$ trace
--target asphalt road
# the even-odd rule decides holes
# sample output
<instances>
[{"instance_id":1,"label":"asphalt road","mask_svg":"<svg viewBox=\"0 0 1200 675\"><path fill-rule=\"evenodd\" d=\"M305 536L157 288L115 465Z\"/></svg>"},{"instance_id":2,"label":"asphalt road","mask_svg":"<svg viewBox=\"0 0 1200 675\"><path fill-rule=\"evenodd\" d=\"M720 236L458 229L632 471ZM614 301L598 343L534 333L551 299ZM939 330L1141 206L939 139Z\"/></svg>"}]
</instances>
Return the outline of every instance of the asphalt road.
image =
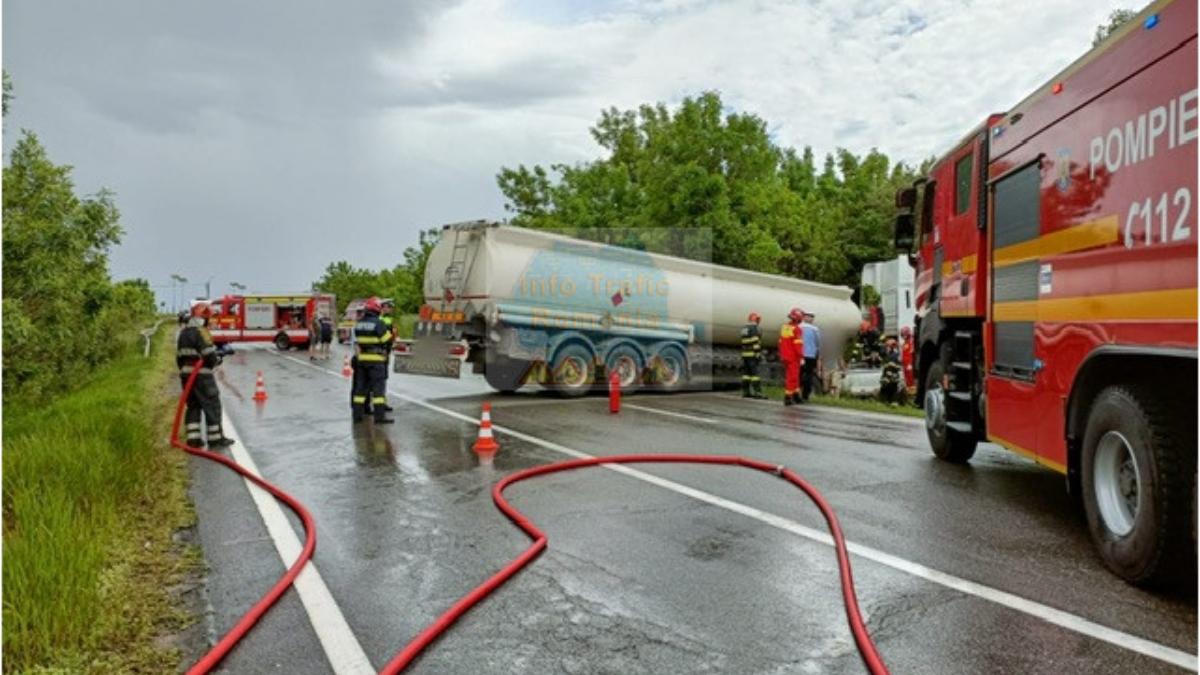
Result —
<instances>
[{"instance_id":1,"label":"asphalt road","mask_svg":"<svg viewBox=\"0 0 1200 675\"><path fill-rule=\"evenodd\" d=\"M526 547L528 541L491 505L490 486L512 470L570 458L569 451L599 456L637 452L738 454L786 465L809 479L833 505L850 542L859 602L883 657L894 673L1139 673L1186 672L1170 662L1197 654L1196 595L1156 595L1127 586L1103 570L1059 476L991 445L982 446L969 467L941 464L928 452L919 420L747 401L722 393L628 396L620 416L608 415L606 399L560 400L538 392L493 396L479 378L451 381L393 376L389 383L396 425L351 424L340 350L331 361L310 365L304 353L245 346L222 367L223 403L243 446L263 474L308 505L318 524L317 568L337 606L308 613L293 589L222 665L226 672L328 673L357 650L377 669L444 609ZM514 485L507 495L549 535L549 551L431 645L411 673L519 672L524 673L863 673L841 606L833 549L808 534L825 524L801 493L781 480L745 469L647 464L634 475L597 467ZM212 634L224 633L282 572L283 562L244 483L228 471L193 458L193 492L209 574ZM490 399L502 449L490 466L470 451L478 428L454 413L477 419L481 401ZM315 628L341 609L352 645L329 656ZM264 371L270 399L263 405L250 401L256 370Z\"/></svg>"}]
</instances>

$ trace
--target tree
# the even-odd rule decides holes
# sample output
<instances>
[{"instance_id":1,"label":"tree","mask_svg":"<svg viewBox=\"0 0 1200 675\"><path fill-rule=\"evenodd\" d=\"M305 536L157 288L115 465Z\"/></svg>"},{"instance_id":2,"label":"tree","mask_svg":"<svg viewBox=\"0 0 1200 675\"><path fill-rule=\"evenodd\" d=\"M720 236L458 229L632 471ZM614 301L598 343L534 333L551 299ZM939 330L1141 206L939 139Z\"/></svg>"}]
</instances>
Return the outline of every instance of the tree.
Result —
<instances>
[{"instance_id":1,"label":"tree","mask_svg":"<svg viewBox=\"0 0 1200 675\"><path fill-rule=\"evenodd\" d=\"M6 70L2 72L2 110L3 116L7 115L9 108L9 101L13 98L12 91L12 81Z\"/></svg>"},{"instance_id":2,"label":"tree","mask_svg":"<svg viewBox=\"0 0 1200 675\"><path fill-rule=\"evenodd\" d=\"M317 291L337 294L339 314L343 313L350 300L374 296L393 299L399 313L416 313L424 301L424 276L428 258L438 238L438 230L432 229L420 232L417 246L407 247L403 254L403 261L393 267L375 271L355 267L343 260L329 264L322 277L312 284Z\"/></svg>"},{"instance_id":3,"label":"tree","mask_svg":"<svg viewBox=\"0 0 1200 675\"><path fill-rule=\"evenodd\" d=\"M1097 46L1124 24L1136 16L1136 11L1125 9L1116 9L1111 12L1109 16L1106 24L1102 24L1096 28L1092 44L1093 47Z\"/></svg>"},{"instance_id":4,"label":"tree","mask_svg":"<svg viewBox=\"0 0 1200 675\"><path fill-rule=\"evenodd\" d=\"M862 159L843 149L826 156L819 174L811 147L801 153L772 143L766 122L752 113L728 112L715 91L684 99L673 111L662 103L624 111L613 108L603 111L590 133L606 154L600 159L573 166L501 168L496 178L515 226L589 233L590 239L607 230L638 231L636 238L615 232L607 241L635 240L649 249L758 271L781 273L814 280L856 285L862 263L892 257L890 229L894 214L894 190L913 181L914 172L874 150ZM709 232L710 238L692 235ZM662 229L664 236L649 234Z\"/></svg>"},{"instance_id":5,"label":"tree","mask_svg":"<svg viewBox=\"0 0 1200 675\"><path fill-rule=\"evenodd\" d=\"M3 336L4 396L38 396L70 389L95 367L137 340L137 332L154 314L153 296L144 280L112 284L107 266L109 248L119 243L122 232L112 193L107 191L84 197L75 195L70 167L52 163L34 133L26 131L13 148L3 174L3 253L4 311Z\"/></svg>"}]
</instances>

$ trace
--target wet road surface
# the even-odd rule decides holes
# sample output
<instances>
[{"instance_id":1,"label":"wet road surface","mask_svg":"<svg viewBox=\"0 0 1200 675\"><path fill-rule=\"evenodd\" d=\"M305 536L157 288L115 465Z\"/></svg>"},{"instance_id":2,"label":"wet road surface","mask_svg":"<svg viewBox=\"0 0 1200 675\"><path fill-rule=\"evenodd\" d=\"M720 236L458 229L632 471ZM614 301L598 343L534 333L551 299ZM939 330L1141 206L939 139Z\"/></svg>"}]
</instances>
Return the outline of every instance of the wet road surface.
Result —
<instances>
[{"instance_id":1,"label":"wet road surface","mask_svg":"<svg viewBox=\"0 0 1200 675\"><path fill-rule=\"evenodd\" d=\"M1061 477L994 446L983 445L969 467L941 464L929 454L919 420L747 401L725 393L627 396L620 416L609 415L605 399L560 400L535 391L496 396L477 377L454 381L393 376L389 382L396 425L351 424L340 351L330 361L310 364L304 353L245 347L225 361L220 378L227 415L262 474L301 500L314 513L319 534L315 563L363 653L378 669L432 619L527 546L528 540L491 505L490 486L510 471L569 458L567 451L595 455L680 452L741 455L786 465L812 482L835 508L847 538L859 547L852 559L861 608L884 659L894 673L1139 673L1186 672L1170 662L1196 653L1196 596L1152 594L1130 587L1108 574L1094 556L1083 520L1064 491ZM683 672L774 673L864 672L842 610L833 550L803 532L825 529L820 515L798 490L772 476L737 468L642 464L636 476L595 467L514 485L506 495L550 537L547 552L464 618L420 657L410 672L646 673ZM193 490L210 577L211 630L223 634L285 569L243 482L225 470L193 458ZM222 665L226 672L334 672L296 592L292 590ZM481 401L490 399L502 449L490 467L469 450L477 432L477 420ZM250 400L256 371L263 370L270 398L261 406Z\"/></svg>"}]
</instances>

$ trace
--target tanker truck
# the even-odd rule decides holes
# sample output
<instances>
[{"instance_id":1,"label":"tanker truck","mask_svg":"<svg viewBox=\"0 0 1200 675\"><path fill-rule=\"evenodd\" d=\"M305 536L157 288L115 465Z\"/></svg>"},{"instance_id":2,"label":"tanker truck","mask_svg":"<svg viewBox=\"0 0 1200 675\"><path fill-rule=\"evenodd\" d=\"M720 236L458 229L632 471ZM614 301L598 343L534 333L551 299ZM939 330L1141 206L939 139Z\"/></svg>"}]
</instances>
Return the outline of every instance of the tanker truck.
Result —
<instances>
[{"instance_id":1,"label":"tanker truck","mask_svg":"<svg viewBox=\"0 0 1200 675\"><path fill-rule=\"evenodd\" d=\"M763 316L763 344L771 361L779 329L793 306L814 314L823 340L822 359L827 369L835 368L844 344L856 331L860 319L849 288L754 272L486 221L446 224L429 257L424 280L424 301L411 340L397 340L393 370L398 373L457 378L467 364L496 390L510 393L524 384L539 384L573 397L605 384L614 373L623 392L646 388L668 391L703 388L740 380L740 331L751 311Z\"/></svg>"}]
</instances>

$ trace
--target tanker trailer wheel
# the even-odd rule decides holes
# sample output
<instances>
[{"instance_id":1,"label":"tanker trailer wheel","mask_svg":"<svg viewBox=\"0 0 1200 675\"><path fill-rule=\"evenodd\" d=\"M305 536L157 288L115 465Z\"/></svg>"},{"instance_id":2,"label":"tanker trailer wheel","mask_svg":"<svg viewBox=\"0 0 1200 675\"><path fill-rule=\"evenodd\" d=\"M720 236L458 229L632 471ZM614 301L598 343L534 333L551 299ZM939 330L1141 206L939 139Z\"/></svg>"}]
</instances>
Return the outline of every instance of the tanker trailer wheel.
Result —
<instances>
[{"instance_id":1,"label":"tanker trailer wheel","mask_svg":"<svg viewBox=\"0 0 1200 675\"><path fill-rule=\"evenodd\" d=\"M618 375L619 386L622 393L631 393L637 390L642 383L643 367L641 356L635 348L626 344L616 346L610 351L606 360L606 372L611 373L615 371Z\"/></svg>"},{"instance_id":2,"label":"tanker trailer wheel","mask_svg":"<svg viewBox=\"0 0 1200 675\"><path fill-rule=\"evenodd\" d=\"M682 351L674 347L665 347L651 357L650 372L651 380L660 390L670 392L677 391L683 388L687 381L687 361Z\"/></svg>"},{"instance_id":3,"label":"tanker trailer wheel","mask_svg":"<svg viewBox=\"0 0 1200 675\"><path fill-rule=\"evenodd\" d=\"M290 340L286 333L280 332L275 337L273 342L277 349L284 351L288 350L291 346Z\"/></svg>"},{"instance_id":4,"label":"tanker trailer wheel","mask_svg":"<svg viewBox=\"0 0 1200 675\"><path fill-rule=\"evenodd\" d=\"M496 356L485 363L485 379L491 387L501 393L510 394L514 392L524 384L526 375L531 365L529 361L514 359L504 356Z\"/></svg>"},{"instance_id":5,"label":"tanker trailer wheel","mask_svg":"<svg viewBox=\"0 0 1200 675\"><path fill-rule=\"evenodd\" d=\"M931 364L926 376L925 385L924 414L927 433L931 448L939 459L952 463L966 463L975 453L977 441L973 436L948 428L946 417L946 396L942 385L943 375L943 361L937 360Z\"/></svg>"},{"instance_id":6,"label":"tanker trailer wheel","mask_svg":"<svg viewBox=\"0 0 1200 675\"><path fill-rule=\"evenodd\" d=\"M1114 573L1135 585L1156 586L1182 580L1195 571L1195 547L1187 534L1192 516L1192 482L1196 468L1194 428L1185 421L1195 410L1169 415L1165 404L1148 389L1139 387L1111 386L1100 392L1089 413L1081 454L1083 500L1090 533L1104 564Z\"/></svg>"},{"instance_id":7,"label":"tanker trailer wheel","mask_svg":"<svg viewBox=\"0 0 1200 675\"><path fill-rule=\"evenodd\" d=\"M562 396L571 397L577 397L586 394L591 388L595 380L594 365L595 359L590 349L583 345L576 343L571 343L560 348L554 357L551 375L554 390Z\"/></svg>"}]
</instances>

